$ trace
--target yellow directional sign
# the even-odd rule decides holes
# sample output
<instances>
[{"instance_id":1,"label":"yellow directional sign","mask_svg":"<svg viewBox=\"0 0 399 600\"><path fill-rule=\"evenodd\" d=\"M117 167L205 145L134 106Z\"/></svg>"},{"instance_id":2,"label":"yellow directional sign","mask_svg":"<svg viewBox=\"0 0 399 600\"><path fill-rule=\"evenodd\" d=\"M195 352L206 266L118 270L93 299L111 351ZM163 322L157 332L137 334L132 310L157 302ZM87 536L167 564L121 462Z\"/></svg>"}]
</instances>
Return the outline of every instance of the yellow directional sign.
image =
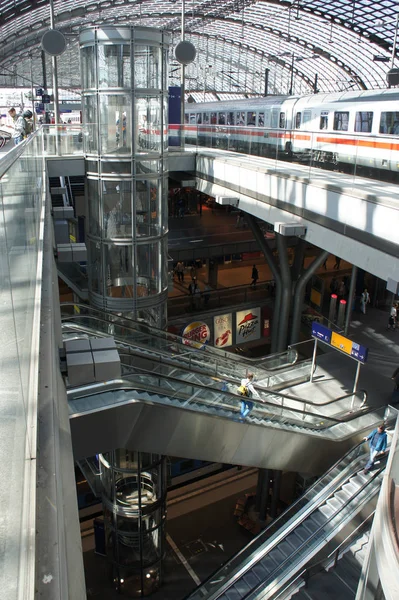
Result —
<instances>
[{"instance_id":1,"label":"yellow directional sign","mask_svg":"<svg viewBox=\"0 0 399 600\"><path fill-rule=\"evenodd\" d=\"M332 332L331 341L331 345L335 347L345 353L349 355L351 355L352 351L352 340L349 339L335 332Z\"/></svg>"}]
</instances>

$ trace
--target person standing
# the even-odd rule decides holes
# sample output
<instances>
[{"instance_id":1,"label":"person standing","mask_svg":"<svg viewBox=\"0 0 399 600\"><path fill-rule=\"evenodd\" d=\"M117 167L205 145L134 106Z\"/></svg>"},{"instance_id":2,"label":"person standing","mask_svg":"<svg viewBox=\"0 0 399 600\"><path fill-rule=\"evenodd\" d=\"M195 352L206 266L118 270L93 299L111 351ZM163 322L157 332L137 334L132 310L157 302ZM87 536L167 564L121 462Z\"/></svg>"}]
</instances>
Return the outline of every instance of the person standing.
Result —
<instances>
[{"instance_id":1,"label":"person standing","mask_svg":"<svg viewBox=\"0 0 399 600\"><path fill-rule=\"evenodd\" d=\"M176 271L178 279L178 282L184 283L184 266L182 262L180 261L179 261L176 266Z\"/></svg>"},{"instance_id":2,"label":"person standing","mask_svg":"<svg viewBox=\"0 0 399 600\"><path fill-rule=\"evenodd\" d=\"M248 373L247 377L241 380L241 384L238 390L241 396L248 398L254 397L260 398L258 393L253 386L253 381L254 377L253 373ZM248 400L243 399L241 402L240 415L243 420L251 411L253 409L254 403Z\"/></svg>"},{"instance_id":3,"label":"person standing","mask_svg":"<svg viewBox=\"0 0 399 600\"><path fill-rule=\"evenodd\" d=\"M396 326L397 318L397 307L398 307L397 303L394 303L390 309L390 313L389 320L387 328L388 330L390 329L395 330Z\"/></svg>"},{"instance_id":4,"label":"person standing","mask_svg":"<svg viewBox=\"0 0 399 600\"><path fill-rule=\"evenodd\" d=\"M387 435L385 431L385 426L383 422L379 427L375 429L363 440L369 442L370 452L369 459L364 469L364 474L368 473L371 469L374 463L374 461L378 453L384 454L387 446Z\"/></svg>"},{"instance_id":5,"label":"person standing","mask_svg":"<svg viewBox=\"0 0 399 600\"><path fill-rule=\"evenodd\" d=\"M210 295L211 289L208 282L206 282L204 288L203 294L204 302L204 307L207 307L208 304L210 299Z\"/></svg>"},{"instance_id":6,"label":"person standing","mask_svg":"<svg viewBox=\"0 0 399 600\"><path fill-rule=\"evenodd\" d=\"M25 120L21 114L17 114L16 110L13 106L8 112L9 115L13 121L14 129L12 136L15 146L24 140L25 134Z\"/></svg>"},{"instance_id":7,"label":"person standing","mask_svg":"<svg viewBox=\"0 0 399 600\"><path fill-rule=\"evenodd\" d=\"M256 287L257 279L258 281L259 276L258 269L257 271L256 265L253 265L251 278L252 276L252 281L250 285Z\"/></svg>"},{"instance_id":8,"label":"person standing","mask_svg":"<svg viewBox=\"0 0 399 600\"><path fill-rule=\"evenodd\" d=\"M361 294L360 305L361 312L364 314L366 314L366 306L369 302L370 304L370 297L367 288L365 288Z\"/></svg>"}]
</instances>

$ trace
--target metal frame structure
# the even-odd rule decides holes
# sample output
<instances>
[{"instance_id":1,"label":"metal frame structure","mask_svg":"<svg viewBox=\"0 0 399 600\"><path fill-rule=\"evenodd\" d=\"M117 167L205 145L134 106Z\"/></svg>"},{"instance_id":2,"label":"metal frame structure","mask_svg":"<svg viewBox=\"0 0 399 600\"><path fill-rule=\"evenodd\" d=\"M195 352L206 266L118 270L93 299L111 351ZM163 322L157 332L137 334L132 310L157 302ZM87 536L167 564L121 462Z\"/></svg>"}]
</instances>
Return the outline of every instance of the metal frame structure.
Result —
<instances>
[{"instance_id":1,"label":"metal frame structure","mask_svg":"<svg viewBox=\"0 0 399 600\"><path fill-rule=\"evenodd\" d=\"M269 93L288 93L291 87L294 94L312 93L316 76L319 91L343 91L349 89L370 89L386 87L386 66L380 61L389 59L394 41L396 17L398 9L396 0L306 1L294 0L185 0L185 38L196 46L198 59L186 71L188 93L208 89L215 93L223 91L239 94L264 94L264 69L269 69ZM108 0L104 2L93 0L55 0L54 4L55 26L68 38L68 50L59 61L60 87L73 88L81 87L78 60L78 32L84 26L125 25L131 24L162 29L170 33L175 43L179 41L182 4L179 0ZM29 75L32 61L34 84L42 85L40 39L50 25L49 4L46 0L0 0L0 85L13 87L23 85L23 77ZM169 81L171 85L179 85L179 71L170 73Z\"/></svg>"}]
</instances>

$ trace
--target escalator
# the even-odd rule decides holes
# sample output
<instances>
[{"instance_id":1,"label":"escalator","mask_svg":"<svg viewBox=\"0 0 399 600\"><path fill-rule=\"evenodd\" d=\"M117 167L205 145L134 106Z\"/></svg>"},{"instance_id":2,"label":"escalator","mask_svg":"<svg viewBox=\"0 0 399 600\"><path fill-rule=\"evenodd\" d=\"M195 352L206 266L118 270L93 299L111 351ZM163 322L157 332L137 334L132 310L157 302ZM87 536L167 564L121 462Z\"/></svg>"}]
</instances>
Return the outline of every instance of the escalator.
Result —
<instances>
[{"instance_id":1,"label":"escalator","mask_svg":"<svg viewBox=\"0 0 399 600\"><path fill-rule=\"evenodd\" d=\"M348 394L338 399L321 404L288 396L262 386L257 387L261 399L252 399L255 407L243 423L240 419L240 397L236 396L237 383L248 371L246 363L230 354L213 349L200 349L182 344L182 338L112 315L106 320L97 314L79 314L73 320L69 314L63 324L64 331L94 336L113 334L118 342L123 370L123 379L68 389L70 420L76 458L82 458L117 447L133 447L150 452L219 462L277 469L291 469L316 474L321 472L360 438L361 432L372 427L384 418L385 408L372 409L365 406L361 395ZM273 377L298 377L286 356L277 355L251 367L261 383L273 381ZM301 375L306 378L310 374L308 361L304 361L306 369ZM276 437L281 450L275 453ZM301 362L297 368L300 372L303 367Z\"/></svg>"},{"instance_id":2,"label":"escalator","mask_svg":"<svg viewBox=\"0 0 399 600\"><path fill-rule=\"evenodd\" d=\"M386 456L376 462L375 470L365 476L363 469L368 456L368 444L361 443L351 450L331 468L296 502L250 543L189 596L186 600L266 600L290 598L304 583L300 576L306 566L316 557L320 558L326 551L327 545L333 544L345 528L345 534L354 529L357 516L361 513L363 519L373 512L385 468Z\"/></svg>"}]
</instances>

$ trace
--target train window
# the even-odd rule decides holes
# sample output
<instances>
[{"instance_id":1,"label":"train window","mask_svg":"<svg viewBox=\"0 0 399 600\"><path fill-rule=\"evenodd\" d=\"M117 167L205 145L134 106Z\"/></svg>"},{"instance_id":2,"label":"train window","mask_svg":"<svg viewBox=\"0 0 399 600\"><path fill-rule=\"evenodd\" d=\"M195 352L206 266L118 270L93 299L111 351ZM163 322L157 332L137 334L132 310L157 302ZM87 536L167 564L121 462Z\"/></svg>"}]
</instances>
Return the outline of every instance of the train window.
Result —
<instances>
[{"instance_id":1,"label":"train window","mask_svg":"<svg viewBox=\"0 0 399 600\"><path fill-rule=\"evenodd\" d=\"M245 125L245 112L237 112L236 115L236 125Z\"/></svg>"},{"instance_id":2,"label":"train window","mask_svg":"<svg viewBox=\"0 0 399 600\"><path fill-rule=\"evenodd\" d=\"M278 124L279 115L279 111L276 109L272 109L271 114L271 122L270 124L271 128L277 128Z\"/></svg>"},{"instance_id":3,"label":"train window","mask_svg":"<svg viewBox=\"0 0 399 600\"><path fill-rule=\"evenodd\" d=\"M203 116L203 124L209 124L210 120L210 116L209 113L204 113Z\"/></svg>"},{"instance_id":4,"label":"train window","mask_svg":"<svg viewBox=\"0 0 399 600\"><path fill-rule=\"evenodd\" d=\"M188 124L189 122L189 114L187 113L185 113L185 123Z\"/></svg>"},{"instance_id":5,"label":"train window","mask_svg":"<svg viewBox=\"0 0 399 600\"><path fill-rule=\"evenodd\" d=\"M270 127L271 125L271 111L269 110L265 112L264 119L264 126L266 127Z\"/></svg>"},{"instance_id":6,"label":"train window","mask_svg":"<svg viewBox=\"0 0 399 600\"><path fill-rule=\"evenodd\" d=\"M312 117L312 115L311 110L305 110L303 114L303 125L311 121Z\"/></svg>"},{"instance_id":7,"label":"train window","mask_svg":"<svg viewBox=\"0 0 399 600\"><path fill-rule=\"evenodd\" d=\"M399 112L382 112L381 115L380 125L379 132L391 135L399 135Z\"/></svg>"},{"instance_id":8,"label":"train window","mask_svg":"<svg viewBox=\"0 0 399 600\"><path fill-rule=\"evenodd\" d=\"M264 113L259 113L258 116L258 126L260 127L264 126L265 121L264 120Z\"/></svg>"},{"instance_id":9,"label":"train window","mask_svg":"<svg viewBox=\"0 0 399 600\"><path fill-rule=\"evenodd\" d=\"M355 121L355 129L354 127L355 132L372 132L373 112L356 112Z\"/></svg>"},{"instance_id":10,"label":"train window","mask_svg":"<svg viewBox=\"0 0 399 600\"><path fill-rule=\"evenodd\" d=\"M320 127L319 125L320 130L327 129L328 129L328 111L321 111L320 122Z\"/></svg>"},{"instance_id":11,"label":"train window","mask_svg":"<svg viewBox=\"0 0 399 600\"><path fill-rule=\"evenodd\" d=\"M217 122L217 113L213 112L211 114L211 124L216 124Z\"/></svg>"},{"instance_id":12,"label":"train window","mask_svg":"<svg viewBox=\"0 0 399 600\"><path fill-rule=\"evenodd\" d=\"M254 112L247 112L247 125L250 125L255 126L256 124L256 113Z\"/></svg>"},{"instance_id":13,"label":"train window","mask_svg":"<svg viewBox=\"0 0 399 600\"><path fill-rule=\"evenodd\" d=\"M300 128L301 124L301 119L302 115L301 112L297 112L295 118L295 128L298 129Z\"/></svg>"},{"instance_id":14,"label":"train window","mask_svg":"<svg viewBox=\"0 0 399 600\"><path fill-rule=\"evenodd\" d=\"M228 112L227 115L227 125L232 126L234 126L234 113L232 112Z\"/></svg>"},{"instance_id":15,"label":"train window","mask_svg":"<svg viewBox=\"0 0 399 600\"><path fill-rule=\"evenodd\" d=\"M348 131L349 117L349 113L350 112L347 111L343 112L335 112L334 115L334 122L333 129L336 131Z\"/></svg>"},{"instance_id":16,"label":"train window","mask_svg":"<svg viewBox=\"0 0 399 600\"><path fill-rule=\"evenodd\" d=\"M226 117L225 113L218 113L218 124L221 125L225 125L226 123Z\"/></svg>"},{"instance_id":17,"label":"train window","mask_svg":"<svg viewBox=\"0 0 399 600\"><path fill-rule=\"evenodd\" d=\"M202 115L201 113L197 113L196 117L197 121L197 124L202 124Z\"/></svg>"},{"instance_id":18,"label":"train window","mask_svg":"<svg viewBox=\"0 0 399 600\"><path fill-rule=\"evenodd\" d=\"M195 113L191 113L190 116L190 124L195 124L196 122L196 117Z\"/></svg>"},{"instance_id":19,"label":"train window","mask_svg":"<svg viewBox=\"0 0 399 600\"><path fill-rule=\"evenodd\" d=\"M279 119L279 127L281 128L285 128L286 124L285 112L280 112Z\"/></svg>"}]
</instances>

